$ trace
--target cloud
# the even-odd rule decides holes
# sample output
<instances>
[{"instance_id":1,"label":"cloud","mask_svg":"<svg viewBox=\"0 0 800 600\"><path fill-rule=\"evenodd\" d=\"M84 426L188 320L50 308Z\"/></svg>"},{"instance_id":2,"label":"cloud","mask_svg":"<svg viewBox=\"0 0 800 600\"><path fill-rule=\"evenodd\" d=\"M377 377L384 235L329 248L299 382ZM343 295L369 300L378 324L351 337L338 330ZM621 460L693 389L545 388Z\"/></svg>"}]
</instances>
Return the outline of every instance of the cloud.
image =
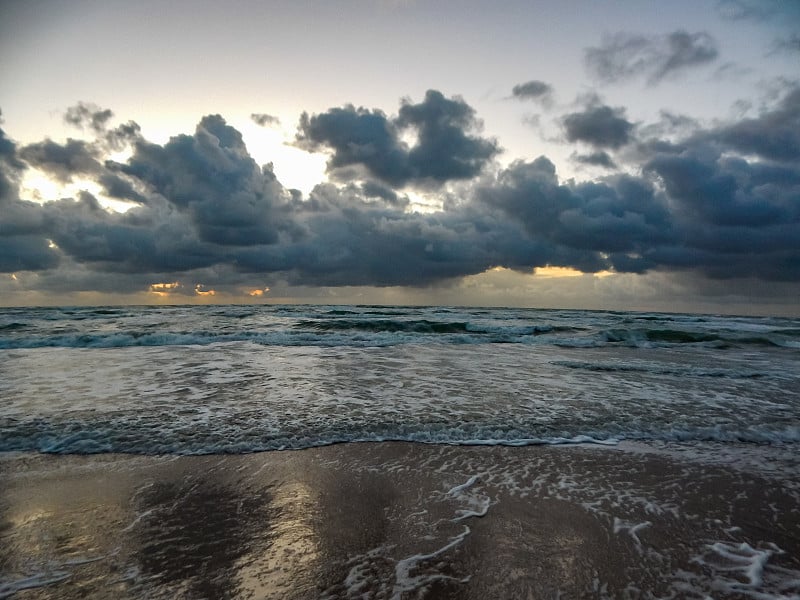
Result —
<instances>
[{"instance_id":1,"label":"cloud","mask_svg":"<svg viewBox=\"0 0 800 600\"><path fill-rule=\"evenodd\" d=\"M109 149L117 151L121 150L129 144L140 138L140 128L138 124L132 121L119 125L115 128L109 130L109 122L115 114L109 109L103 109L92 103L81 102L68 108L64 116L64 121L72 126L95 133L99 138L93 144L95 149Z\"/></svg>"},{"instance_id":2,"label":"cloud","mask_svg":"<svg viewBox=\"0 0 800 600\"><path fill-rule=\"evenodd\" d=\"M439 91L429 90L422 103L413 104L409 101L403 102L396 122L401 129L413 128L416 132L419 141L410 148L408 155L411 167L417 178L430 179L441 182L453 179L469 179L478 174L486 163L500 151L496 141L469 135L468 132L480 130L481 125L475 116L475 111L460 98L447 99Z\"/></svg>"},{"instance_id":3,"label":"cloud","mask_svg":"<svg viewBox=\"0 0 800 600\"><path fill-rule=\"evenodd\" d=\"M688 125L682 117L667 114L657 127L634 128L621 110L594 102L563 120L569 139L599 148L575 160L607 167L620 160L623 171L590 181L561 180L551 159L518 160L492 173L487 164L497 145L475 135L476 115L463 101L430 92L422 103L403 102L397 116L351 107L338 108L300 121L302 143L330 147L338 180L318 185L306 198L283 187L269 166L259 167L247 151L241 135L219 115L203 116L193 133L177 135L161 145L136 137L130 157L117 163L107 160L100 144L49 141L18 147L0 131L0 171L6 188L0 199L0 270L17 274L37 290L61 291L169 292L151 285L179 282L175 294L232 293L282 286L446 286L497 267L525 273L547 265L589 272L644 273L683 273L735 283L743 278L790 282L800 280L800 169L794 135L800 89L790 88L755 117L704 127ZM137 204L123 213L106 210L91 193L42 204L23 200L15 183L27 165L45 169L65 180L79 173ZM414 213L405 186L428 181L460 182L445 188L427 187L428 197L442 201L441 211ZM612 158L605 149L625 146ZM406 130L417 135L414 140L401 136ZM342 179L349 168L353 178Z\"/></svg>"},{"instance_id":4,"label":"cloud","mask_svg":"<svg viewBox=\"0 0 800 600\"><path fill-rule=\"evenodd\" d=\"M26 165L19 157L17 145L5 135L4 129L0 128L0 272L29 271L40 271L56 267L59 262L59 254L55 252L47 238L44 223L44 211L38 203L23 201L18 198L18 180Z\"/></svg>"},{"instance_id":5,"label":"cloud","mask_svg":"<svg viewBox=\"0 0 800 600\"><path fill-rule=\"evenodd\" d=\"M374 176L390 184L403 185L413 177L408 162L408 148L400 139L396 126L382 111L356 108L352 105L347 105L341 108L333 108L322 114L310 116L305 113L301 116L297 141L299 146L310 151L316 151L326 147L335 151L328 164L328 172L350 165L362 165Z\"/></svg>"},{"instance_id":6,"label":"cloud","mask_svg":"<svg viewBox=\"0 0 800 600\"><path fill-rule=\"evenodd\" d=\"M552 96L553 90L552 86L542 81L536 80L532 80L525 83L515 85L512 89L512 97L519 100L530 100L538 102L544 105L549 105L552 101Z\"/></svg>"},{"instance_id":7,"label":"cloud","mask_svg":"<svg viewBox=\"0 0 800 600\"><path fill-rule=\"evenodd\" d=\"M617 166L611 156L606 151L598 151L584 155L574 154L572 159L579 163L592 166L598 166L610 169L615 169Z\"/></svg>"},{"instance_id":8,"label":"cloud","mask_svg":"<svg viewBox=\"0 0 800 600\"><path fill-rule=\"evenodd\" d=\"M124 201L127 201L141 204L147 202L147 199L135 189L131 179L123 177L116 173L110 172L105 172L97 177L97 182L102 186L103 190L108 197Z\"/></svg>"},{"instance_id":9,"label":"cloud","mask_svg":"<svg viewBox=\"0 0 800 600\"><path fill-rule=\"evenodd\" d=\"M47 140L22 147L19 152L20 158L33 167L41 170L51 175L63 183L71 182L75 176L80 176L98 174L103 171L103 167L99 160L99 151L88 142L70 138L62 145L51 140Z\"/></svg>"},{"instance_id":10,"label":"cloud","mask_svg":"<svg viewBox=\"0 0 800 600\"><path fill-rule=\"evenodd\" d=\"M793 2L787 2L783 0L718 0L716 6L718 13L722 18L733 21L746 20L758 21L762 22L774 19L795 20L800 16L800 6Z\"/></svg>"},{"instance_id":11,"label":"cloud","mask_svg":"<svg viewBox=\"0 0 800 600\"><path fill-rule=\"evenodd\" d=\"M17 192L17 181L20 174L26 167L25 163L20 160L18 156L18 150L14 141L7 137L4 130L0 127L0 203L9 199L15 196ZM2 124L2 113L0 113L0 124Z\"/></svg>"},{"instance_id":12,"label":"cloud","mask_svg":"<svg viewBox=\"0 0 800 600\"><path fill-rule=\"evenodd\" d=\"M744 119L728 125L724 125L700 135L700 138L720 143L742 153L757 155L765 159L780 161L800 161L800 87L793 87L787 92L775 107L771 107L756 118Z\"/></svg>"},{"instance_id":13,"label":"cloud","mask_svg":"<svg viewBox=\"0 0 800 600\"><path fill-rule=\"evenodd\" d=\"M141 129L139 125L133 121L128 121L127 123L121 124L115 128L106 131L103 141L108 149L115 151L119 151L141 139Z\"/></svg>"},{"instance_id":14,"label":"cloud","mask_svg":"<svg viewBox=\"0 0 800 600\"><path fill-rule=\"evenodd\" d=\"M200 121L193 136L181 135L173 137L163 146L141 140L135 144L133 156L124 164L115 166L120 172L140 182L152 195L156 194L166 199L172 209L191 220L196 228L200 240L223 245L245 245L275 243L282 232L287 233L291 226L281 215L281 206L289 203L292 197L277 181L269 166L262 168L250 157L239 132L218 115L208 115Z\"/></svg>"},{"instance_id":15,"label":"cloud","mask_svg":"<svg viewBox=\"0 0 800 600\"><path fill-rule=\"evenodd\" d=\"M600 46L585 49L584 62L591 75L603 83L612 83L644 77L648 85L655 85L667 78L679 75L690 69L709 64L717 59L719 53L716 41L711 35L705 32L690 33L682 30L678 30L664 36L648 36L621 32L604 37Z\"/></svg>"},{"instance_id":16,"label":"cloud","mask_svg":"<svg viewBox=\"0 0 800 600\"><path fill-rule=\"evenodd\" d=\"M83 128L88 128L96 132L102 132L106 130L106 124L113 116L113 112L109 109L102 109L95 105L90 103L79 102L79 103L67 109L64 118L65 122L76 127Z\"/></svg>"},{"instance_id":17,"label":"cloud","mask_svg":"<svg viewBox=\"0 0 800 600\"><path fill-rule=\"evenodd\" d=\"M33 271L39 271L56 267L60 262L57 253L53 252L46 240L39 235L9 235L3 234L0 238L0 272Z\"/></svg>"},{"instance_id":18,"label":"cloud","mask_svg":"<svg viewBox=\"0 0 800 600\"><path fill-rule=\"evenodd\" d=\"M796 280L800 275L800 209L797 200L800 189L800 168L796 159L798 148L797 140L783 131L783 127L797 119L797 101L800 91L795 87L774 107L755 119L748 119L698 132L677 144L653 144L647 147L650 155L642 164L645 175L654 175L672 203L672 221L681 233L671 246L653 251L653 258L666 268L700 267L711 278L729 278L748 276L769 280Z\"/></svg>"},{"instance_id":19,"label":"cloud","mask_svg":"<svg viewBox=\"0 0 800 600\"><path fill-rule=\"evenodd\" d=\"M309 150L330 149L334 152L328 164L328 171L334 174L344 167L361 166L373 177L393 186L442 184L447 181L469 179L479 174L484 167L500 150L495 140L483 138L473 134L481 128L474 110L458 97L449 99L436 90L428 90L422 103L414 104L409 100L403 101L397 117L389 117L381 111L355 107L348 105L316 115L302 114L297 139L298 145ZM417 137L411 146L401 138L405 131ZM353 171L344 171L347 176Z\"/></svg>"},{"instance_id":20,"label":"cloud","mask_svg":"<svg viewBox=\"0 0 800 600\"><path fill-rule=\"evenodd\" d=\"M771 53L779 53L796 54L800 53L800 34L795 33L789 36L776 39L772 48Z\"/></svg>"},{"instance_id":21,"label":"cloud","mask_svg":"<svg viewBox=\"0 0 800 600\"><path fill-rule=\"evenodd\" d=\"M599 183L559 184L553 163L544 156L530 162L518 161L500 173L496 181L477 188L477 196L482 203L499 208L512 220L521 222L533 240L546 242L550 256L546 264L572 267L582 271L595 272L611 268L621 271L641 271L653 266L644 256L651 247L670 240L669 214L663 199L657 196L649 182L627 176L616 176Z\"/></svg>"},{"instance_id":22,"label":"cloud","mask_svg":"<svg viewBox=\"0 0 800 600\"><path fill-rule=\"evenodd\" d=\"M255 123L259 125L264 127L275 126L280 125L280 120L278 117L264 113L251 113L251 120Z\"/></svg>"},{"instance_id":23,"label":"cloud","mask_svg":"<svg viewBox=\"0 0 800 600\"><path fill-rule=\"evenodd\" d=\"M142 139L139 125L132 120L109 129L109 122L113 117L113 112L109 109L101 109L94 104L81 102L67 109L64 118L65 122L94 134L96 139L90 141L70 138L61 143L48 139L24 146L14 152L17 159L22 160L23 164L40 170L62 183L69 183L77 179L95 179L111 197L134 202L142 202L143 198L133 187L131 183L110 170L105 157L109 152L121 150Z\"/></svg>"},{"instance_id":24,"label":"cloud","mask_svg":"<svg viewBox=\"0 0 800 600\"><path fill-rule=\"evenodd\" d=\"M562 118L562 123L565 130L567 140L571 142L579 141L587 143L598 148L611 148L616 149L628 143L632 138L634 125L625 119L625 110L621 108L613 108L599 103L598 99L593 99L583 111L569 114Z\"/></svg>"}]
</instances>

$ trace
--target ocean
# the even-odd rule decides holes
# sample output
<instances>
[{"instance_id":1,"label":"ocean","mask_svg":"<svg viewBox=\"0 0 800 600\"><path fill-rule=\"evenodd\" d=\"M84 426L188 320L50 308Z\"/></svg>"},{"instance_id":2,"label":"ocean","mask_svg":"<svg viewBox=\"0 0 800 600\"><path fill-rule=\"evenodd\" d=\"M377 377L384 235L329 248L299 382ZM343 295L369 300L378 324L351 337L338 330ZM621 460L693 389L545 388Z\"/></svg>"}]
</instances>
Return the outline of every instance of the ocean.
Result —
<instances>
[{"instance_id":1,"label":"ocean","mask_svg":"<svg viewBox=\"0 0 800 600\"><path fill-rule=\"evenodd\" d=\"M6 492L0 492L0 532L11 551L0 553L0 597L448 597L800 598L800 318L505 308L264 305L0 308L0 463ZM175 537L215 509L239 514L210 536L243 536L241 528L264 528L238 512L280 507L269 537L248 531L247 547L228 555L213 544L195 557L187 549L205 543L203 536ZM282 546L274 529L293 522L290 512L310 502L303 514L328 515L327 534L286 531ZM32 544L31 536L49 539L65 523L85 522L83 534L95 541L65 548ZM218 497L216 507L185 504L200 489L238 489L233 505ZM145 555L165 558L145 564L137 553L168 529L172 541L149 547ZM79 479L88 478L120 494L102 499ZM316 563L304 553L338 540ZM29 517L31 503L43 502L40 520ZM565 530L583 539L582 546L565 543ZM185 513L177 522L163 521L170 510ZM380 531L347 538L346 530ZM107 505L118 506L114 517L101 514ZM62 497L70 488L84 504ZM300 480L313 491L296 496ZM162 496L142 500L161 485ZM495 549L476 558L476 547Z\"/></svg>"},{"instance_id":2,"label":"ocean","mask_svg":"<svg viewBox=\"0 0 800 600\"><path fill-rule=\"evenodd\" d=\"M797 443L800 437L800 319L551 310L392 307L272 306L173 306L161 307L43 308L5 309L0 312L0 395L0 449L62 453L217 454L303 448L341 442L396 440L448 444L543 444L585 442L613 444L623 440L674 441L716 441L734 443Z\"/></svg>"}]
</instances>

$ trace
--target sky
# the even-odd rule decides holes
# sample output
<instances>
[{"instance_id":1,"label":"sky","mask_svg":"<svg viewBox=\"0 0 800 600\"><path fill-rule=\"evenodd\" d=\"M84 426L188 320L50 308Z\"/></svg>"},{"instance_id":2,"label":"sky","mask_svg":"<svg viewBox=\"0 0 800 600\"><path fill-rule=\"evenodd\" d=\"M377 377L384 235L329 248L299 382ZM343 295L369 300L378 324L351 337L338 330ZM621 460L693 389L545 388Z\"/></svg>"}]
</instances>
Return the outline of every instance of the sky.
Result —
<instances>
[{"instance_id":1,"label":"sky","mask_svg":"<svg viewBox=\"0 0 800 600\"><path fill-rule=\"evenodd\" d=\"M337 1L123 2L116 0L0 0L0 304L7 306L140 303L279 302L445 304L800 315L800 2L773 0L612 1L344 0Z\"/></svg>"}]
</instances>

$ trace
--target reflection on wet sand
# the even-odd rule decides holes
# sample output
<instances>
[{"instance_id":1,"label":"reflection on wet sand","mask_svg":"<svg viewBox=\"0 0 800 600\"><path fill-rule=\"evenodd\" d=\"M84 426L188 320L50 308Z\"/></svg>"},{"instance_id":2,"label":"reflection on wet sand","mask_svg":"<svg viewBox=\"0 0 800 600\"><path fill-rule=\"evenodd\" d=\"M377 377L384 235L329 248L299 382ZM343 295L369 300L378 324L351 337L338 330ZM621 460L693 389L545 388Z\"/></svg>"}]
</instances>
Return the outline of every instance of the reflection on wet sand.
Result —
<instances>
[{"instance_id":1,"label":"reflection on wet sand","mask_svg":"<svg viewBox=\"0 0 800 600\"><path fill-rule=\"evenodd\" d=\"M655 596L756 598L800 593L800 481L788 471L767 481L757 474L649 455L585 448L466 448L386 443L342 445L296 452L220 457L165 457L4 455L0 460L5 485L0 488L0 598L260 598L385 598L590 597Z\"/></svg>"},{"instance_id":2,"label":"reflection on wet sand","mask_svg":"<svg viewBox=\"0 0 800 600\"><path fill-rule=\"evenodd\" d=\"M287 598L299 595L303 596L313 591L314 575L318 559L317 541L311 522L315 509L312 490L301 482L291 482L275 489L270 508L275 517L268 536L268 543L239 559L235 566L242 592L255 598Z\"/></svg>"},{"instance_id":3,"label":"reflection on wet sand","mask_svg":"<svg viewBox=\"0 0 800 600\"><path fill-rule=\"evenodd\" d=\"M249 493L217 479L215 469L184 476L181 481L158 481L138 497L137 508L144 515L132 529L132 555L140 568L140 579L177 597L218 598L227 597L239 588L237 562L271 537L271 532L279 515L271 512L269 495L265 492Z\"/></svg>"},{"instance_id":4,"label":"reflection on wet sand","mask_svg":"<svg viewBox=\"0 0 800 600\"><path fill-rule=\"evenodd\" d=\"M127 501L137 477L135 464L159 462L152 460L101 457L79 460L32 455L5 455L1 460L5 485L0 487L0 504L3 510L0 520L9 524L2 537L3 558L0 564L0 598L24 590L24 598L51 598L54 594L63 599L94 597L125 597L126 585L120 581L123 536L118 531L128 519Z\"/></svg>"}]
</instances>

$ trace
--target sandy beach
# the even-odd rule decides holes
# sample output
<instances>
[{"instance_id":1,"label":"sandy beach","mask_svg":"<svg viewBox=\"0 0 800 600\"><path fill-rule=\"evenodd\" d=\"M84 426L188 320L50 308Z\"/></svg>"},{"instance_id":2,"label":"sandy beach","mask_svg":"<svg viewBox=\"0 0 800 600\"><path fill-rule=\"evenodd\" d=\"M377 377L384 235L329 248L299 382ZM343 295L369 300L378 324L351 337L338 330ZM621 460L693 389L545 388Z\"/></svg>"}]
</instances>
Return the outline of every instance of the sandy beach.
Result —
<instances>
[{"instance_id":1,"label":"sandy beach","mask_svg":"<svg viewBox=\"0 0 800 600\"><path fill-rule=\"evenodd\" d=\"M718 456L712 465L692 448L506 447L458 447L385 442L374 444L345 444L300 451L228 456L149 457L124 455L68 456L9 453L2 455L0 597L41 598L644 598L649 597L796 598L800 591L800 481L766 468L776 462L775 451L766 448L762 461L747 465Z\"/></svg>"}]
</instances>

